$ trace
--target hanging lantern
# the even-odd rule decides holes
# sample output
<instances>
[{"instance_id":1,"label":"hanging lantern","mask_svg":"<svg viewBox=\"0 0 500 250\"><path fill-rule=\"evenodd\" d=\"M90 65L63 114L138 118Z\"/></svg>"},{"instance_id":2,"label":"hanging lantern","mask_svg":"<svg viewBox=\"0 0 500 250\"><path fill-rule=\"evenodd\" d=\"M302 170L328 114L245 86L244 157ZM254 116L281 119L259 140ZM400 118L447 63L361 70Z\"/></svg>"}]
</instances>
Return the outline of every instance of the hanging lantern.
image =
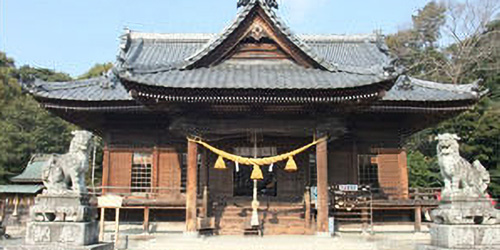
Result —
<instances>
[{"instance_id":1,"label":"hanging lantern","mask_svg":"<svg viewBox=\"0 0 500 250\"><path fill-rule=\"evenodd\" d=\"M294 157L289 157L289 158L286 165L284 170L288 172L293 172L297 171L297 167L296 163L293 158Z\"/></svg>"},{"instance_id":2,"label":"hanging lantern","mask_svg":"<svg viewBox=\"0 0 500 250\"><path fill-rule=\"evenodd\" d=\"M253 170L251 174L251 179L254 180L262 180L263 178L262 169L261 171L260 166L256 165L253 165Z\"/></svg>"},{"instance_id":3,"label":"hanging lantern","mask_svg":"<svg viewBox=\"0 0 500 250\"><path fill-rule=\"evenodd\" d=\"M226 169L226 165L223 158L220 156L219 156L215 164L214 168L217 169L222 170Z\"/></svg>"}]
</instances>

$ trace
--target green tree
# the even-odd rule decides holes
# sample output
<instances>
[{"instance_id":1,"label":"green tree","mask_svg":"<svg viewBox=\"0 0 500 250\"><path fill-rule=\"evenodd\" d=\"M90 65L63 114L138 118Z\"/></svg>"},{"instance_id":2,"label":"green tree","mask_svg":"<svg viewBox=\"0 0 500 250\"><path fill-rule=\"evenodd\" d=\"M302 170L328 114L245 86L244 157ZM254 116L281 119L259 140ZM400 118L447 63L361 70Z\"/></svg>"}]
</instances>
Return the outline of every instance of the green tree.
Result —
<instances>
[{"instance_id":1,"label":"green tree","mask_svg":"<svg viewBox=\"0 0 500 250\"><path fill-rule=\"evenodd\" d=\"M418 151L411 151L408 153L409 185L413 188L422 187L429 188L434 187L438 187L442 186L441 177L439 171L440 171L435 157L429 157L425 155Z\"/></svg>"},{"instance_id":2,"label":"green tree","mask_svg":"<svg viewBox=\"0 0 500 250\"><path fill-rule=\"evenodd\" d=\"M67 80L71 79L68 75L43 69L34 69L27 66L16 69L13 60L7 57L4 53L0 52L0 78L2 82L0 93L3 98L0 101L0 183L5 183L14 174L19 174L23 169L32 154L37 153L61 153L66 150L71 138L70 132L73 127L59 118L40 108L37 102L30 96L22 92L17 78L32 79L36 77L45 80Z\"/></svg>"},{"instance_id":3,"label":"green tree","mask_svg":"<svg viewBox=\"0 0 500 250\"><path fill-rule=\"evenodd\" d=\"M387 37L387 43L393 54L400 58L398 63L406 68L409 75L434 81L458 83L473 81L477 79L484 79L484 87L489 89L490 93L479 102L476 106L454 118L443 122L436 126L422 131L409 138L407 142L410 182L412 186L422 186L434 185L436 145L433 137L439 133L448 132L457 134L462 138L460 152L468 161L479 160L489 169L493 180L490 189L496 196L500 195L500 128L500 95L499 88L500 76L499 72L500 68L500 21L489 22L499 1L479 0L473 0L466 4L458 2L450 2L445 6L431 2L414 16L412 28L402 31ZM448 41L453 41L444 47L439 47L436 41L445 34Z\"/></svg>"},{"instance_id":4,"label":"green tree","mask_svg":"<svg viewBox=\"0 0 500 250\"><path fill-rule=\"evenodd\" d=\"M387 36L386 42L392 54L395 56L397 65L405 68L408 74L426 79L432 79L439 78L442 74L439 67L434 66L444 63L446 59L439 49L436 45L436 41L441 37L441 30L445 23L446 17L446 9L443 4L432 1L426 5L423 9L419 10L417 14L412 17L413 24L411 28L399 31L395 34Z\"/></svg>"},{"instance_id":5,"label":"green tree","mask_svg":"<svg viewBox=\"0 0 500 250\"><path fill-rule=\"evenodd\" d=\"M113 64L111 63L105 63L101 64L96 64L85 73L77 78L82 79L86 79L100 76L104 74L108 71L113 67Z\"/></svg>"}]
</instances>

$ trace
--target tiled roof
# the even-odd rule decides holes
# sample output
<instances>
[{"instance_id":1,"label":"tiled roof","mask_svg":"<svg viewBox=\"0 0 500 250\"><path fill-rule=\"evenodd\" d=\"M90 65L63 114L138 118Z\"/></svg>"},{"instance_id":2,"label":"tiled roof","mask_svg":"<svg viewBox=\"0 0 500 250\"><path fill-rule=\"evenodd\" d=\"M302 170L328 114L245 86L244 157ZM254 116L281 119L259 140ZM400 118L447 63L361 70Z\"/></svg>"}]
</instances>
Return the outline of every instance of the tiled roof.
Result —
<instances>
[{"instance_id":1,"label":"tiled roof","mask_svg":"<svg viewBox=\"0 0 500 250\"><path fill-rule=\"evenodd\" d=\"M48 161L51 157L51 155L45 154L41 154L37 155L34 155L21 174L11 178L10 180L15 183L42 183L42 172L45 165L48 164Z\"/></svg>"},{"instance_id":2,"label":"tiled roof","mask_svg":"<svg viewBox=\"0 0 500 250\"><path fill-rule=\"evenodd\" d=\"M400 76L393 87L390 89L382 99L382 101L414 101L418 102L431 101L448 101L471 100L477 100L487 92L481 91L477 82L469 84L446 84L422 80L406 76Z\"/></svg>"},{"instance_id":3,"label":"tiled roof","mask_svg":"<svg viewBox=\"0 0 500 250\"><path fill-rule=\"evenodd\" d=\"M12 184L10 185L0 185L0 193L15 194L36 194L40 192L44 187L44 185L34 185L28 184L24 185Z\"/></svg>"},{"instance_id":4,"label":"tiled roof","mask_svg":"<svg viewBox=\"0 0 500 250\"><path fill-rule=\"evenodd\" d=\"M49 82L37 81L30 85L24 87L32 94L38 97L53 99L81 101L123 101L132 100L132 99L124 87L116 78L108 76L99 77L83 80L78 80L66 82Z\"/></svg>"},{"instance_id":5,"label":"tiled roof","mask_svg":"<svg viewBox=\"0 0 500 250\"><path fill-rule=\"evenodd\" d=\"M373 34L369 35L295 35L276 14L272 8L258 0L249 0L247 4L241 7L235 20L220 34L172 34L144 33L127 31L123 36L120 53L113 74L92 79L58 83L37 82L29 87L29 91L35 96L53 99L83 101L134 101L120 81L131 81L141 84L170 88L253 89L275 89L279 90L296 89L337 89L361 87L384 81L396 83L379 102L393 102L412 101L416 102L435 101L476 100L483 93L477 92L477 83L466 85L452 85L435 83L402 76L398 77L400 72L393 68L392 60L381 36ZM271 20L272 25L307 56L321 66L316 69L306 68L287 60L228 60L217 65L208 67L192 67L195 63L204 58L225 41L245 20L256 6L260 7Z\"/></svg>"},{"instance_id":6,"label":"tiled roof","mask_svg":"<svg viewBox=\"0 0 500 250\"><path fill-rule=\"evenodd\" d=\"M144 33L127 31L122 40L121 50L116 69L120 78L143 84L175 88L244 88L265 89L269 88L286 89L328 89L358 87L368 85L390 79L394 79L397 75L392 67L392 63L382 37L375 35L356 35L352 36L334 35L306 35L298 36L292 33L283 20L279 18L271 7L260 1L250 0L248 4L240 8L236 18L221 34L168 34ZM270 19L273 26L298 48L322 68L310 69L289 63L277 62L267 63L257 60L248 64L230 62L210 67L192 68L195 63L203 59L224 42L249 16L257 7L261 8Z\"/></svg>"},{"instance_id":7,"label":"tiled roof","mask_svg":"<svg viewBox=\"0 0 500 250\"><path fill-rule=\"evenodd\" d=\"M377 83L391 78L386 75L368 74L364 75L341 72L333 72L316 69L305 68L289 61L277 61L263 60L261 61L242 62L240 61L227 61L219 65L207 68L201 68L193 70L174 70L151 73L136 74L128 72L120 75L121 78L130 81L138 82L143 84L173 88L200 88L223 89L323 89L349 88Z\"/></svg>"},{"instance_id":8,"label":"tiled roof","mask_svg":"<svg viewBox=\"0 0 500 250\"><path fill-rule=\"evenodd\" d=\"M337 73L322 72L318 73L313 69L306 69L294 70L295 65L275 65L274 72L282 72L277 74L267 74L270 66L265 70L261 70L262 64L250 65L235 65L226 64L211 68L205 68L194 71L174 71L151 74L128 75L127 79L132 81L139 80L149 85L155 85L163 78L171 79L171 87L182 86L186 88L202 87L220 88L233 87L254 89L254 86L262 86L263 82L276 89L291 89L308 85L312 88L323 89L331 85L340 85L347 88L352 81L353 75L341 72ZM479 91L478 83L454 85L425 81L405 76L400 76L392 88L387 91L381 102L418 102L443 101L477 100L486 93ZM124 100L131 101L132 99L121 83L117 82L115 87L99 92L98 96L94 96L96 85L83 86L76 82L61 83L66 86L65 90L57 89L53 90L49 88L39 89L32 94L48 98L79 101L118 100ZM384 78L374 76L356 76L356 81L374 82ZM248 77L254 73L258 78ZM55 83L43 83L50 86ZM224 77L214 77L220 74ZM99 81L100 77L92 81Z\"/></svg>"},{"instance_id":9,"label":"tiled roof","mask_svg":"<svg viewBox=\"0 0 500 250\"><path fill-rule=\"evenodd\" d=\"M218 36L214 34L164 34L132 32L129 35L129 43L126 50L120 56L123 61L121 66L124 70L128 70L136 73L156 73L156 72L180 69L186 64L186 60L206 45L213 38ZM302 40L315 54L322 55L323 59L336 66L340 71L355 73L368 74L374 73L377 74L383 73L385 67L390 67L391 60L385 50L385 44L378 42L376 35L299 35L297 39Z\"/></svg>"}]
</instances>

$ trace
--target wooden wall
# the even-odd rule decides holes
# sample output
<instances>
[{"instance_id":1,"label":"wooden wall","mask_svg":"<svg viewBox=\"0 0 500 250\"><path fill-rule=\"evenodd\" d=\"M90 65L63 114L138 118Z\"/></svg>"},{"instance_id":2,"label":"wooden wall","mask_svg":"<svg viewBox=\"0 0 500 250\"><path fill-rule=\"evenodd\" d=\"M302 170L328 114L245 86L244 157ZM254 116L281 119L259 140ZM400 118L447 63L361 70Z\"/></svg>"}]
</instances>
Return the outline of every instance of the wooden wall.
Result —
<instances>
[{"instance_id":1,"label":"wooden wall","mask_svg":"<svg viewBox=\"0 0 500 250\"><path fill-rule=\"evenodd\" d=\"M181 160L180 155L175 148L162 148L158 150L158 162L156 168L156 175L153 176L154 179L156 176L157 182L154 186L159 188L158 193L163 194L177 194L181 193Z\"/></svg>"},{"instance_id":2,"label":"wooden wall","mask_svg":"<svg viewBox=\"0 0 500 250\"><path fill-rule=\"evenodd\" d=\"M392 199L408 199L408 183L407 160L407 156L405 151L401 149L374 149L374 152L378 154L376 158L376 162L378 166L378 176L380 188L387 198Z\"/></svg>"},{"instance_id":3,"label":"wooden wall","mask_svg":"<svg viewBox=\"0 0 500 250\"><path fill-rule=\"evenodd\" d=\"M133 150L129 149L114 149L104 148L103 171L103 187L111 187L103 189L103 193L130 193L130 188L131 182L132 160L133 154ZM121 187L119 188L110 188L112 187Z\"/></svg>"},{"instance_id":4,"label":"wooden wall","mask_svg":"<svg viewBox=\"0 0 500 250\"><path fill-rule=\"evenodd\" d=\"M106 193L115 193L122 194L130 193L133 191L126 187L131 187L132 156L134 152L145 152L152 151L153 156L152 177L151 181L153 189L153 193L166 196L178 196L181 192L181 168L180 155L174 147L164 147L160 148L104 148L103 171L103 187L123 187L125 188L107 188L102 191Z\"/></svg>"},{"instance_id":5,"label":"wooden wall","mask_svg":"<svg viewBox=\"0 0 500 250\"><path fill-rule=\"evenodd\" d=\"M208 185L211 196L216 199L219 198L233 197L233 178L234 168L233 164L226 164L227 169L223 170L218 170L213 167L217 158L213 153L209 152L207 153L208 171L208 180L209 184Z\"/></svg>"},{"instance_id":6,"label":"wooden wall","mask_svg":"<svg viewBox=\"0 0 500 250\"><path fill-rule=\"evenodd\" d=\"M307 173L309 170L309 156L308 151L295 156L294 159L298 167L298 171L294 172L288 172L284 170L285 165L286 161L281 162L280 164L276 164L274 169L277 179L277 197L281 200L294 200L303 196L305 188ZM286 153L285 151L280 153Z\"/></svg>"}]
</instances>

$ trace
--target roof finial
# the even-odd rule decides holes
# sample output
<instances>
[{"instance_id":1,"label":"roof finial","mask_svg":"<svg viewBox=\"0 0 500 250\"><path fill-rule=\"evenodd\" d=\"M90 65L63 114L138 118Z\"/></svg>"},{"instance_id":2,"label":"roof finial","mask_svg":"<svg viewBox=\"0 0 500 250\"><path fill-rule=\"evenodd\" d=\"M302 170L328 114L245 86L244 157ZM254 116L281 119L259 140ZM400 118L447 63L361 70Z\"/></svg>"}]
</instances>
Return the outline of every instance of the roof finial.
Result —
<instances>
[{"instance_id":1,"label":"roof finial","mask_svg":"<svg viewBox=\"0 0 500 250\"><path fill-rule=\"evenodd\" d=\"M246 6L250 4L254 4L258 2L272 8L278 8L278 5L277 0L238 0L237 7Z\"/></svg>"}]
</instances>

